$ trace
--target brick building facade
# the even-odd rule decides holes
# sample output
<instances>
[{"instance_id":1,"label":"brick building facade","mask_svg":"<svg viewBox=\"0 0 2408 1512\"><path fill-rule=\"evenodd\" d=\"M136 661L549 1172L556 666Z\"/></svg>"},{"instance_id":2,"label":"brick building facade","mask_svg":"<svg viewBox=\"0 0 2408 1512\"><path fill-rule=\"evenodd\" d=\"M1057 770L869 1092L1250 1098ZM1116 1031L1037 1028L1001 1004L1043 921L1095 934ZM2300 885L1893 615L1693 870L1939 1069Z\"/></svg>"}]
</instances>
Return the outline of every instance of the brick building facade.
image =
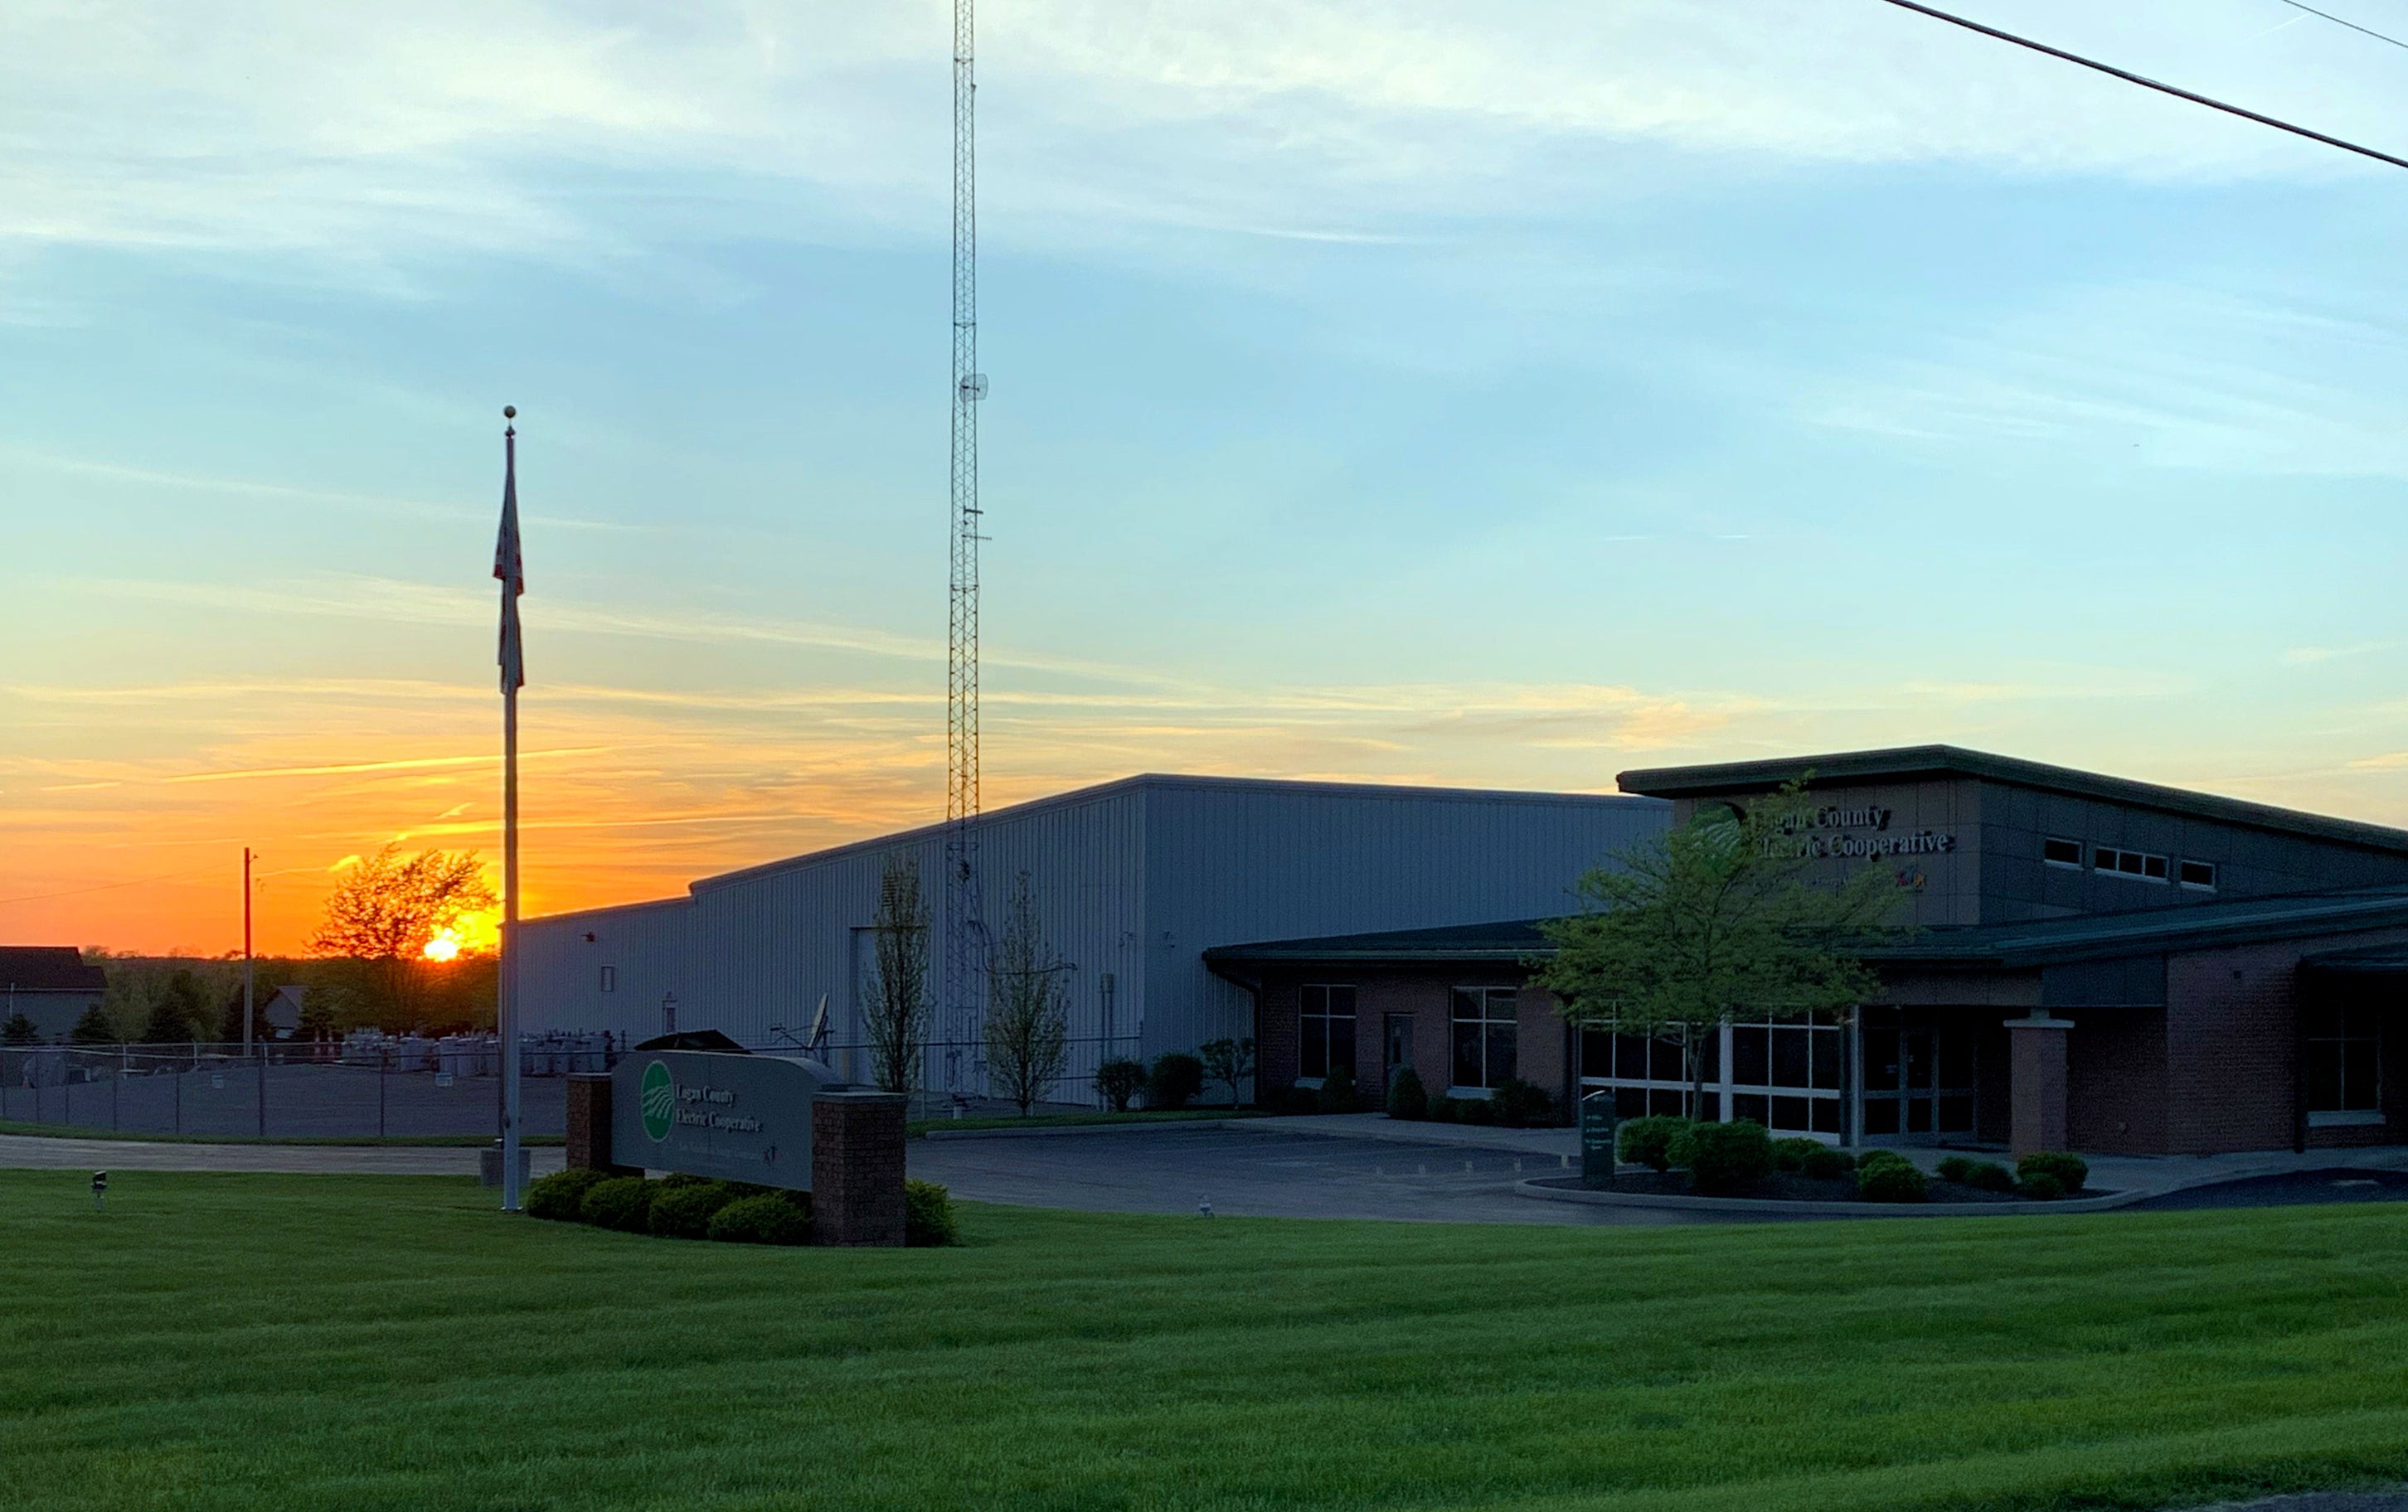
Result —
<instances>
[{"instance_id":1,"label":"brick building facade","mask_svg":"<svg viewBox=\"0 0 2408 1512\"><path fill-rule=\"evenodd\" d=\"M1568 1108L1578 1096L1607 1091L1619 1110L1757 1119L1778 1133L1854 1144L1938 1143L2174 1154L2396 1142L2408 1108L2401 1006L2408 1000L2408 833L1942 747L1623 774L1624 791L1671 800L1677 824L1706 805L1738 805L1804 775L1819 806L1803 841L1817 877L1879 865L1896 877L1909 931L1866 953L1884 983L1879 999L1817 1020L1739 1015L1709 1046L1702 1108L1671 1048L1596 1030L1574 1033L1528 975L1546 947L1536 920L1240 945L1207 951L1212 968L1254 995L1262 1087L1317 1086L1333 1064L1346 1064L1370 1099L1408 1064L1433 1093L1485 1098L1510 1077L1539 1085Z\"/></svg>"}]
</instances>

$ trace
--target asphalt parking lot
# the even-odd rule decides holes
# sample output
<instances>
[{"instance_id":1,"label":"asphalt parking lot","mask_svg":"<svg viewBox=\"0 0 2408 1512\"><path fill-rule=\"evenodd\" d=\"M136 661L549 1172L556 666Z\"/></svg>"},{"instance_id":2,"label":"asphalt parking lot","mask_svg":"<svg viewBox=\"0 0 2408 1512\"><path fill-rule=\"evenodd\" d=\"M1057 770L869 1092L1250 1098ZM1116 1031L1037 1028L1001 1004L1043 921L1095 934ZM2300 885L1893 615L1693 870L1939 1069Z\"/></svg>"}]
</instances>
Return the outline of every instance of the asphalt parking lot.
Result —
<instances>
[{"instance_id":1,"label":"asphalt parking lot","mask_svg":"<svg viewBox=\"0 0 2408 1512\"><path fill-rule=\"evenodd\" d=\"M913 1141L907 1158L910 1176L941 1182L964 1199L1082 1210L1194 1214L1207 1202L1215 1215L1629 1226L1698 1221L1699 1215L1537 1202L1515 1196L1511 1188L1523 1177L1566 1170L1559 1157L1449 1146L1343 1139L1230 1129Z\"/></svg>"}]
</instances>

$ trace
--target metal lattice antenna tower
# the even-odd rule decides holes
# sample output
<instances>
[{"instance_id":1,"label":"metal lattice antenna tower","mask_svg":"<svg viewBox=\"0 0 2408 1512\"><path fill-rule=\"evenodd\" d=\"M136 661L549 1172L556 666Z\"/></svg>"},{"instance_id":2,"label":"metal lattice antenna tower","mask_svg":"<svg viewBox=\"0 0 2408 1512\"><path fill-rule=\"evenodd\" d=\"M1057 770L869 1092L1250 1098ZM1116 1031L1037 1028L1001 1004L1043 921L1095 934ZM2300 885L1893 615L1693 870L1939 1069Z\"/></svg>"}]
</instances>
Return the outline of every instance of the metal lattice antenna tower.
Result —
<instances>
[{"instance_id":1,"label":"metal lattice antenna tower","mask_svg":"<svg viewBox=\"0 0 2408 1512\"><path fill-rule=\"evenodd\" d=\"M979 597L980 507L978 494L977 405L986 392L986 379L977 367L976 316L974 0L955 0L953 52L953 366L948 740L949 759L945 892L944 1030L946 1087L964 1091L982 1034L986 938L977 864L976 823L980 809Z\"/></svg>"}]
</instances>

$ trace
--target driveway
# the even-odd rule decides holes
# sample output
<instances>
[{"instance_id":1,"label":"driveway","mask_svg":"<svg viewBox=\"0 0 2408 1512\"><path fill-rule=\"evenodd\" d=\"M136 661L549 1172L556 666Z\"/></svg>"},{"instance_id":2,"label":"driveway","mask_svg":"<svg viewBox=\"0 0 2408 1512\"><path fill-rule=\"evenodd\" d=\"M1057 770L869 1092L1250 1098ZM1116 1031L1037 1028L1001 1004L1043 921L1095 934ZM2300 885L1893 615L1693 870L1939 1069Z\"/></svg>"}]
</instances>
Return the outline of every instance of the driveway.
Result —
<instances>
[{"instance_id":1,"label":"driveway","mask_svg":"<svg viewBox=\"0 0 2408 1512\"><path fill-rule=\"evenodd\" d=\"M1162 1129L1060 1136L914 1140L908 1154L909 1175L942 1183L962 1199L1080 1210L1193 1214L1208 1200L1215 1215L1633 1226L1698 1221L1697 1214L1539 1203L1514 1196L1512 1185L1524 1177L1570 1168L1564 1157L1467 1145L1419 1145L1235 1128L1203 1130Z\"/></svg>"}]
</instances>

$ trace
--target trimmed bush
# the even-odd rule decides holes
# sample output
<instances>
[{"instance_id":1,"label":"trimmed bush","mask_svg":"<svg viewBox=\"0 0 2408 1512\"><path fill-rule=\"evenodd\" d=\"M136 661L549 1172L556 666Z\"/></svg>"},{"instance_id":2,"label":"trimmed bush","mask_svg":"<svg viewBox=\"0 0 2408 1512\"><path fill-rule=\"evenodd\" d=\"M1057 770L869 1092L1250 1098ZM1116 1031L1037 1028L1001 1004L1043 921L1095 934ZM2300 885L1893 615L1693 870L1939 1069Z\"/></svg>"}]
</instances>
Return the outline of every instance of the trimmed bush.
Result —
<instances>
[{"instance_id":1,"label":"trimmed bush","mask_svg":"<svg viewBox=\"0 0 2408 1512\"><path fill-rule=\"evenodd\" d=\"M1771 1148L1776 1170L1785 1173L1803 1173L1805 1161L1815 1152L1827 1148L1819 1141L1802 1137L1786 1137L1772 1141Z\"/></svg>"},{"instance_id":2,"label":"trimmed bush","mask_svg":"<svg viewBox=\"0 0 2408 1512\"><path fill-rule=\"evenodd\" d=\"M530 1216L546 1220L574 1221L580 1220L580 1203L591 1188L608 1178L606 1172L587 1167L569 1167L535 1181L527 1187L523 1201L523 1211Z\"/></svg>"},{"instance_id":3,"label":"trimmed bush","mask_svg":"<svg viewBox=\"0 0 2408 1512\"><path fill-rule=\"evenodd\" d=\"M1497 1109L1492 1099L1481 1098L1468 1098L1457 1101L1458 1121L1473 1125L1494 1125L1497 1121Z\"/></svg>"},{"instance_id":4,"label":"trimmed bush","mask_svg":"<svg viewBox=\"0 0 2408 1512\"><path fill-rule=\"evenodd\" d=\"M1204 1080L1204 1064L1197 1056L1182 1052L1168 1052L1155 1059L1150 1073L1147 1090L1148 1107L1171 1110L1182 1109L1201 1092Z\"/></svg>"},{"instance_id":5,"label":"trimmed bush","mask_svg":"<svg viewBox=\"0 0 2408 1512\"><path fill-rule=\"evenodd\" d=\"M1318 1111L1325 1114L1341 1114L1358 1111L1359 1105L1355 1083L1350 1069L1335 1065L1326 1076L1316 1099Z\"/></svg>"},{"instance_id":6,"label":"trimmed bush","mask_svg":"<svg viewBox=\"0 0 2408 1512\"><path fill-rule=\"evenodd\" d=\"M809 1242L812 1220L805 1211L778 1194L765 1194L738 1199L720 1208L707 1222L706 1236L712 1241L781 1245L801 1245Z\"/></svg>"},{"instance_id":7,"label":"trimmed bush","mask_svg":"<svg viewBox=\"0 0 2408 1512\"><path fill-rule=\"evenodd\" d=\"M946 1186L924 1180L908 1178L905 1184L906 1224L906 1244L914 1247L943 1247L960 1244L957 1218Z\"/></svg>"},{"instance_id":8,"label":"trimmed bush","mask_svg":"<svg viewBox=\"0 0 2408 1512\"><path fill-rule=\"evenodd\" d=\"M1319 1112L1318 1093L1315 1089L1292 1085L1281 1094L1280 1111L1291 1115L1308 1115Z\"/></svg>"},{"instance_id":9,"label":"trimmed bush","mask_svg":"<svg viewBox=\"0 0 2408 1512\"><path fill-rule=\"evenodd\" d=\"M1533 1083L1516 1077L1508 1079L1496 1089L1493 1099L1498 1122L1514 1128L1547 1126L1555 1122L1555 1099L1543 1089Z\"/></svg>"},{"instance_id":10,"label":"trimmed bush","mask_svg":"<svg viewBox=\"0 0 2408 1512\"><path fill-rule=\"evenodd\" d=\"M1689 1120L1670 1116L1652 1116L1627 1120L1620 1124L1617 1133L1617 1157L1623 1161L1648 1165L1659 1173L1669 1170L1673 1163L1670 1152L1672 1142L1688 1127Z\"/></svg>"},{"instance_id":11,"label":"trimmed bush","mask_svg":"<svg viewBox=\"0 0 2408 1512\"><path fill-rule=\"evenodd\" d=\"M2014 1174L1998 1163L1951 1155L1938 1163L1937 1173L1941 1178L1982 1190L2004 1192L2015 1190Z\"/></svg>"},{"instance_id":12,"label":"trimmed bush","mask_svg":"<svg viewBox=\"0 0 2408 1512\"><path fill-rule=\"evenodd\" d=\"M647 1233L654 1184L639 1176L607 1178L595 1184L585 1193L580 1205L580 1217L583 1221L600 1227L636 1234Z\"/></svg>"},{"instance_id":13,"label":"trimmed bush","mask_svg":"<svg viewBox=\"0 0 2408 1512\"><path fill-rule=\"evenodd\" d=\"M685 1239L705 1239L710 1221L719 1211L736 1201L745 1200L745 1194L733 1183L695 1177L672 1186L665 1179L652 1196L647 1221L649 1232L655 1235Z\"/></svg>"},{"instance_id":14,"label":"trimmed bush","mask_svg":"<svg viewBox=\"0 0 2408 1512\"><path fill-rule=\"evenodd\" d=\"M1833 1180L1851 1176L1858 1167L1855 1156L1842 1149L1814 1142L1814 1148L1801 1156L1798 1173L1812 1179Z\"/></svg>"},{"instance_id":15,"label":"trimmed bush","mask_svg":"<svg viewBox=\"0 0 2408 1512\"><path fill-rule=\"evenodd\" d=\"M1420 1120L1428 1118L1429 1102L1425 1086L1415 1071L1409 1066L1399 1070L1389 1085L1386 1112L1391 1119L1406 1120Z\"/></svg>"},{"instance_id":16,"label":"trimmed bush","mask_svg":"<svg viewBox=\"0 0 2408 1512\"><path fill-rule=\"evenodd\" d=\"M1150 1077L1143 1063L1130 1058L1117 1058L1104 1062L1092 1077L1094 1088L1108 1103L1113 1112L1126 1112L1131 1099L1144 1091Z\"/></svg>"},{"instance_id":17,"label":"trimmed bush","mask_svg":"<svg viewBox=\"0 0 2408 1512\"><path fill-rule=\"evenodd\" d=\"M2028 1200L2044 1202L2060 1201L2066 1194L2066 1190L2062 1182L2054 1175L2045 1171L2039 1171L2024 1180L2019 1189L2021 1195Z\"/></svg>"},{"instance_id":18,"label":"trimmed bush","mask_svg":"<svg viewBox=\"0 0 2408 1512\"><path fill-rule=\"evenodd\" d=\"M1767 1131L1756 1121L1743 1120L1727 1122L1695 1123L1676 1144L1676 1158L1688 1168L1692 1188L1702 1194L1736 1195L1751 1190L1774 1170L1773 1149Z\"/></svg>"},{"instance_id":19,"label":"trimmed bush","mask_svg":"<svg viewBox=\"0 0 2408 1512\"><path fill-rule=\"evenodd\" d=\"M1900 1157L1877 1162L1870 1157L1859 1163L1857 1174L1858 1197L1868 1202L1909 1204L1926 1202L1928 1197L1929 1179L1923 1172ZM1877 1150L1875 1154L1890 1153Z\"/></svg>"},{"instance_id":20,"label":"trimmed bush","mask_svg":"<svg viewBox=\"0 0 2408 1512\"><path fill-rule=\"evenodd\" d=\"M1460 1121L1461 1105L1457 1100L1443 1095L1428 1100L1426 1116L1429 1121L1443 1123L1455 1123Z\"/></svg>"},{"instance_id":21,"label":"trimmed bush","mask_svg":"<svg viewBox=\"0 0 2408 1512\"><path fill-rule=\"evenodd\" d=\"M2086 1162L2077 1155L2060 1151L2036 1151L2023 1156L2017 1163L2016 1175L2028 1184L2036 1175L2046 1174L2057 1179L2067 1195L2082 1191L2089 1172Z\"/></svg>"}]
</instances>

